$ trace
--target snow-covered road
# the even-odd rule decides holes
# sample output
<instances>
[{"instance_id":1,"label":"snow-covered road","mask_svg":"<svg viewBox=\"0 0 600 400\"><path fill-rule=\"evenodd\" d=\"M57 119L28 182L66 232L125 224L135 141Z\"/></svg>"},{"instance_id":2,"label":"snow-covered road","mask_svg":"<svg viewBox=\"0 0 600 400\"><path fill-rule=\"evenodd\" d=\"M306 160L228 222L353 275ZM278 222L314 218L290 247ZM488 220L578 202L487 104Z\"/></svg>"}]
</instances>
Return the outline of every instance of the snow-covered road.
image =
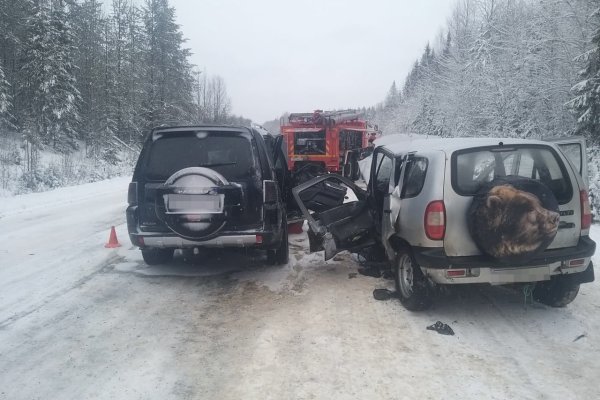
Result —
<instances>
[{"instance_id":1,"label":"snow-covered road","mask_svg":"<svg viewBox=\"0 0 600 400\"><path fill-rule=\"evenodd\" d=\"M468 399L600 399L600 385L595 380L600 374L600 283L584 284L577 300L565 309L552 309L537 304L524 307L522 294L503 288L463 288L440 297L432 310L424 313L409 313L395 300L379 302L372 298L373 288L393 286L391 281L356 275L357 267L347 254L325 263L321 254L308 254L305 235L290 235L292 254L288 267L265 267L263 254L251 252L210 252L188 261L179 255L171 266L145 267L139 252L130 245L124 223L127 178L0 200L0 399ZM442 336L424 328L438 320L451 324L456 336ZM111 225L115 225L123 247L113 250L104 248ZM593 239L600 241L600 226L592 227ZM600 256L593 261L600 266Z\"/></svg>"}]
</instances>

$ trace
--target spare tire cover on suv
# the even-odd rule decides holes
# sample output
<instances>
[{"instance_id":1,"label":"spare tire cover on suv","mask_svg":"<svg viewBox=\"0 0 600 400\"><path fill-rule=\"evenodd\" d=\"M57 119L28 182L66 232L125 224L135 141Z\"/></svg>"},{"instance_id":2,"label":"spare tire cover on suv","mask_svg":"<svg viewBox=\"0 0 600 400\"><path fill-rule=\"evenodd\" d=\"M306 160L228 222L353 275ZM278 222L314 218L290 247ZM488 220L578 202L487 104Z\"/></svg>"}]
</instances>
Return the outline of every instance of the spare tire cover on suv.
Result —
<instances>
[{"instance_id":1,"label":"spare tire cover on suv","mask_svg":"<svg viewBox=\"0 0 600 400\"><path fill-rule=\"evenodd\" d=\"M157 192L156 203L157 216L174 232L182 237L194 240L207 239L215 236L226 225L225 196L238 197L241 193L240 188L229 183L222 175L211 169L200 167L192 167L180 170L172 175Z\"/></svg>"},{"instance_id":2,"label":"spare tire cover on suv","mask_svg":"<svg viewBox=\"0 0 600 400\"><path fill-rule=\"evenodd\" d=\"M481 251L501 261L524 261L541 252L548 247L556 235L559 222L559 206L555 196L549 188L540 181L516 176L497 177L490 182L483 185L474 197L468 212L468 223L470 234Z\"/></svg>"}]
</instances>

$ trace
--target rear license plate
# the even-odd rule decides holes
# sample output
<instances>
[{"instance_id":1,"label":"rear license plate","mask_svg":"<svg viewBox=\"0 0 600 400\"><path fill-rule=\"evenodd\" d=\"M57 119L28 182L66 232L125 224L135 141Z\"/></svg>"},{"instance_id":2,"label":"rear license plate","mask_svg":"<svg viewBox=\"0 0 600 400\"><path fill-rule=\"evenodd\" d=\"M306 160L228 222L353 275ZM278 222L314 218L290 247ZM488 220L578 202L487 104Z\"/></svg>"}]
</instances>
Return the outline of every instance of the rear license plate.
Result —
<instances>
[{"instance_id":1,"label":"rear license plate","mask_svg":"<svg viewBox=\"0 0 600 400\"><path fill-rule=\"evenodd\" d=\"M175 194L166 195L166 202L167 213L174 214L196 214L219 213L223 212L223 195L195 195Z\"/></svg>"}]
</instances>

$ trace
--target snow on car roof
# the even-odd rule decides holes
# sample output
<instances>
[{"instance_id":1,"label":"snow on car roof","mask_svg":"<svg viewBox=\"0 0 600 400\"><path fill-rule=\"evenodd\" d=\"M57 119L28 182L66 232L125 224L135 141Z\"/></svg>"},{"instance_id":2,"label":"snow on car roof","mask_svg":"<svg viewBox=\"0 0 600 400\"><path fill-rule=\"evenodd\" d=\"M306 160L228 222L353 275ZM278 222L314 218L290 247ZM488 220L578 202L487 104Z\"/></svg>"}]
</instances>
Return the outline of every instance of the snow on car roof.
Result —
<instances>
[{"instance_id":1,"label":"snow on car roof","mask_svg":"<svg viewBox=\"0 0 600 400\"><path fill-rule=\"evenodd\" d=\"M401 133L403 134L398 134L384 135L374 141L375 146L385 146L390 144L403 142L404 143L409 142L420 139L427 139L429 136L419 134L407 133Z\"/></svg>"},{"instance_id":2,"label":"snow on car roof","mask_svg":"<svg viewBox=\"0 0 600 400\"><path fill-rule=\"evenodd\" d=\"M395 154L405 153L406 151L429 150L440 150L452 152L456 150L473 147L494 146L503 143L504 145L542 144L550 145L550 143L537 140L505 138L474 138L470 137L450 138L418 138L414 139L405 137L398 137L398 140L393 141L382 144L376 142L376 145L385 147L386 149Z\"/></svg>"}]
</instances>

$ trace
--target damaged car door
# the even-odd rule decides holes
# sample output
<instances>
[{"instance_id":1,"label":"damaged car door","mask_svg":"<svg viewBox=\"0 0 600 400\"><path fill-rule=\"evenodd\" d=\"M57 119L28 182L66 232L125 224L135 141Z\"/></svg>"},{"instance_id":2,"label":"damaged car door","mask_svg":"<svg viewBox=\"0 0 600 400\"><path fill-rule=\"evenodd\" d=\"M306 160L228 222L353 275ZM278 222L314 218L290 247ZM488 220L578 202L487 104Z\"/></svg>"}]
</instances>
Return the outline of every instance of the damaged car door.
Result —
<instances>
[{"instance_id":1,"label":"damaged car door","mask_svg":"<svg viewBox=\"0 0 600 400\"><path fill-rule=\"evenodd\" d=\"M372 246L375 242L374 224L367 200L367 192L360 188L349 179L335 174L327 174L312 179L293 188L293 196L309 226L308 234L311 252L325 250L325 260L331 259L334 255L343 250L356 251L362 248ZM311 202L306 202L302 197L302 192L309 190L320 184L319 195L329 190L334 191L351 189L354 193L356 199L328 209L317 211L310 207Z\"/></svg>"},{"instance_id":2,"label":"damaged car door","mask_svg":"<svg viewBox=\"0 0 600 400\"><path fill-rule=\"evenodd\" d=\"M338 175L330 174L317 177L298 186L293 189L294 197L309 225L309 239L311 252L324 250L326 260L331 259L334 255L343 250L354 252L374 245L378 242L382 232L382 220L390 220L390 194L393 189L395 170L393 157L381 151L376 151L373 157L371 172L368 189L364 190L348 179ZM315 210L311 205L301 194L309 190L319 187L319 194L325 195L327 191L343 190L347 192L349 188L354 194L347 194L343 204L324 209Z\"/></svg>"}]
</instances>

